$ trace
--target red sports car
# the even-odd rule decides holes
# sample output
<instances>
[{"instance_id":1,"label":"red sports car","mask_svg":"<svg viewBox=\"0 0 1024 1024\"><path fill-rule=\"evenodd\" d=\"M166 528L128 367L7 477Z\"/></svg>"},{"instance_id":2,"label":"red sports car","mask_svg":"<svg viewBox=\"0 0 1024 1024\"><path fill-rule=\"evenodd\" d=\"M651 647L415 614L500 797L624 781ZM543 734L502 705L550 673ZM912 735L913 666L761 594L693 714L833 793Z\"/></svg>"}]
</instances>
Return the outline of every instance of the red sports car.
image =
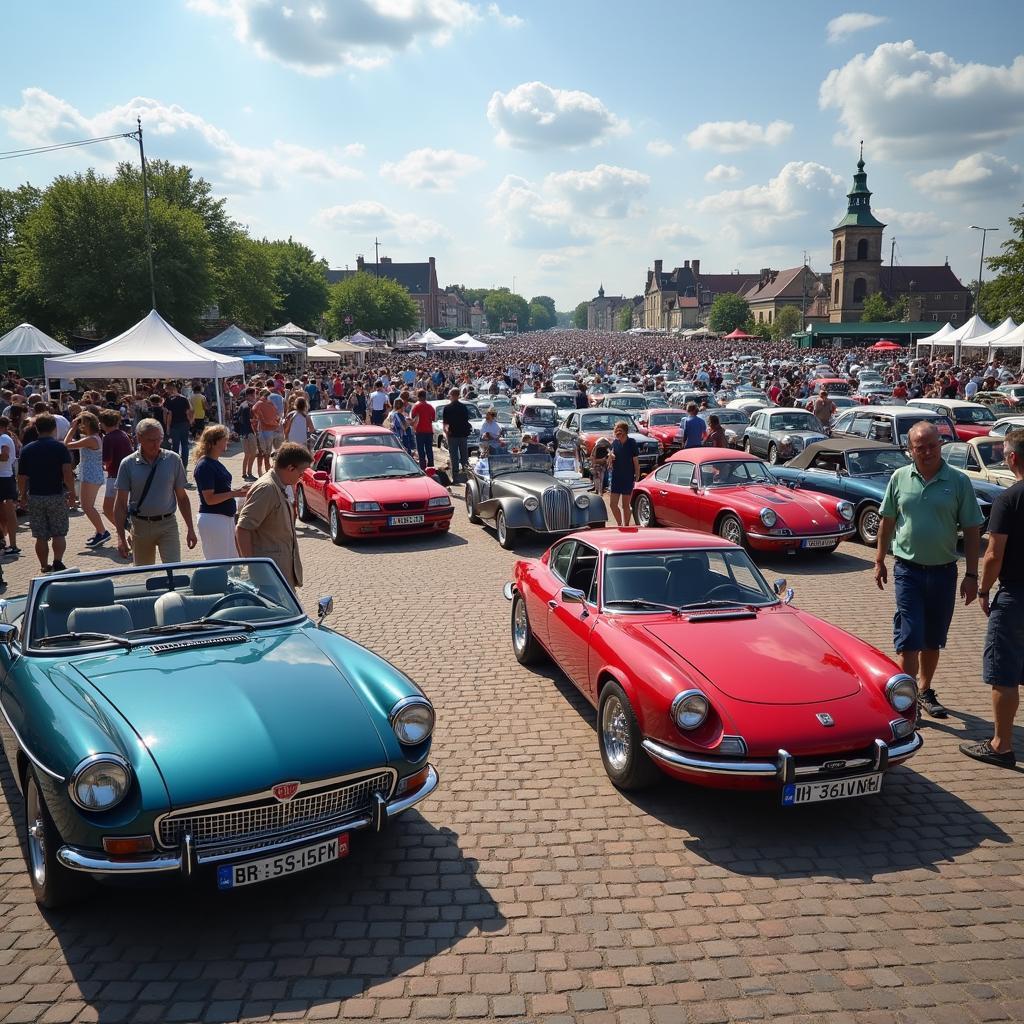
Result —
<instances>
[{"instance_id":1,"label":"red sports car","mask_svg":"<svg viewBox=\"0 0 1024 1024\"><path fill-rule=\"evenodd\" d=\"M381 446L405 451L405 447L399 437L391 429L381 426L360 424L329 427L320 432L313 450L351 446Z\"/></svg>"},{"instance_id":2,"label":"red sports car","mask_svg":"<svg viewBox=\"0 0 1024 1024\"><path fill-rule=\"evenodd\" d=\"M842 540L854 534L854 507L850 502L810 491L792 489L777 482L763 461L744 452L715 448L694 448L675 453L660 468L637 483L633 495L634 516L639 526L672 526L717 534L733 543L764 551L834 550Z\"/></svg>"},{"instance_id":3,"label":"red sports car","mask_svg":"<svg viewBox=\"0 0 1024 1024\"><path fill-rule=\"evenodd\" d=\"M792 593L780 579L770 588L744 550L718 538L677 530L606 529L576 533L557 541L541 558L518 560L504 595L512 601L511 630L513 651L520 664L532 664L549 655L596 708L599 748L608 776L619 789L635 789L658 778L658 769L675 778L713 787L778 791L785 806L878 793L887 768L908 759L923 743L915 730L917 683L877 649L838 628L791 606Z\"/></svg>"},{"instance_id":4,"label":"red sports car","mask_svg":"<svg viewBox=\"0 0 1024 1024\"><path fill-rule=\"evenodd\" d=\"M341 545L346 539L380 535L431 533L449 530L454 508L446 489L424 472L405 451L383 446L353 446L318 450L311 466L306 469L296 489L298 517L306 522L315 516L327 521L332 542Z\"/></svg>"},{"instance_id":5,"label":"red sports car","mask_svg":"<svg viewBox=\"0 0 1024 1024\"><path fill-rule=\"evenodd\" d=\"M653 408L641 414L638 423L639 428L647 435L659 441L665 453L672 453L679 450L682 445L682 436L680 428L680 424L687 414L683 409Z\"/></svg>"}]
</instances>

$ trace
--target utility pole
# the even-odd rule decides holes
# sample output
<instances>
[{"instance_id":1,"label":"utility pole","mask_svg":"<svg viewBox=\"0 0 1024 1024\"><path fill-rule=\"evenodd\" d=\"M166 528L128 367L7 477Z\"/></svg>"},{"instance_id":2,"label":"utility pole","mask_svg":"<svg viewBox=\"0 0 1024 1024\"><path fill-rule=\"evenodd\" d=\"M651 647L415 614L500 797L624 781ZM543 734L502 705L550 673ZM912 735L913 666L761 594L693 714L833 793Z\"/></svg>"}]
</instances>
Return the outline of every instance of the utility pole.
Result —
<instances>
[{"instance_id":1,"label":"utility pole","mask_svg":"<svg viewBox=\"0 0 1024 1024\"><path fill-rule=\"evenodd\" d=\"M379 264L380 260L379 253L379 248L382 243L375 237L374 241L375 251L375 276L379 278Z\"/></svg>"},{"instance_id":2,"label":"utility pole","mask_svg":"<svg viewBox=\"0 0 1024 1024\"><path fill-rule=\"evenodd\" d=\"M148 189L148 177L143 142L143 132L141 124L141 118L137 116L137 133L132 133L137 139L139 147L144 201L144 214L146 241L146 249L151 292L151 308L156 310L155 281L152 250L152 239Z\"/></svg>"},{"instance_id":3,"label":"utility pole","mask_svg":"<svg viewBox=\"0 0 1024 1024\"><path fill-rule=\"evenodd\" d=\"M979 269L977 294L975 310L975 314L980 315L980 303L982 284L985 243L988 231L994 232L1000 229L993 227L980 227L975 225L971 225L971 230L980 230L982 233L982 240L979 261Z\"/></svg>"},{"instance_id":4,"label":"utility pole","mask_svg":"<svg viewBox=\"0 0 1024 1024\"><path fill-rule=\"evenodd\" d=\"M807 291L807 279L808 253L804 249L803 254L802 292L801 317L801 331L806 331L806 313Z\"/></svg>"}]
</instances>

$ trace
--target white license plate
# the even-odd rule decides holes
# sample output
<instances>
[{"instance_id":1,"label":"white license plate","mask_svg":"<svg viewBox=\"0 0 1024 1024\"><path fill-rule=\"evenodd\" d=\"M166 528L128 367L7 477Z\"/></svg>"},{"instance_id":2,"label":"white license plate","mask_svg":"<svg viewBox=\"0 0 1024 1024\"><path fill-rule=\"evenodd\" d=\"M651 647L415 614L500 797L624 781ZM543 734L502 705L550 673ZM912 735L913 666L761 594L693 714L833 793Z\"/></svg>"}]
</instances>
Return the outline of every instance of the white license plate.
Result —
<instances>
[{"instance_id":1,"label":"white license plate","mask_svg":"<svg viewBox=\"0 0 1024 1024\"><path fill-rule=\"evenodd\" d=\"M255 884L302 871L347 856L349 852L349 835L346 833L329 840L264 859L237 864L219 866L217 870L218 889L230 889Z\"/></svg>"},{"instance_id":2,"label":"white license plate","mask_svg":"<svg viewBox=\"0 0 1024 1024\"><path fill-rule=\"evenodd\" d=\"M802 541L802 547L807 548L822 548L834 546L836 543L836 538L810 538Z\"/></svg>"},{"instance_id":3,"label":"white license plate","mask_svg":"<svg viewBox=\"0 0 1024 1024\"><path fill-rule=\"evenodd\" d=\"M783 786L782 805L791 806L870 795L880 792L882 785L883 772L851 778L809 783L793 783Z\"/></svg>"},{"instance_id":4,"label":"white license plate","mask_svg":"<svg viewBox=\"0 0 1024 1024\"><path fill-rule=\"evenodd\" d=\"M416 525L424 523L424 515L405 515L403 516L392 516L388 517L388 526L399 526Z\"/></svg>"}]
</instances>

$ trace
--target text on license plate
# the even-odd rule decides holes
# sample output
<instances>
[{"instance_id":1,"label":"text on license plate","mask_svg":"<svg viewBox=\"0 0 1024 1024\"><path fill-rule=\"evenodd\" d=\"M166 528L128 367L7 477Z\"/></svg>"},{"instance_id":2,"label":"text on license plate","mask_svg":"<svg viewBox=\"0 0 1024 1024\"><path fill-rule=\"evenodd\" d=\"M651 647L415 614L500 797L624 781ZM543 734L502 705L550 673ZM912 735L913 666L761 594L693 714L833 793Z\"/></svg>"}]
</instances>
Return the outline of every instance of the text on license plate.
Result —
<instances>
[{"instance_id":1,"label":"text on license plate","mask_svg":"<svg viewBox=\"0 0 1024 1024\"><path fill-rule=\"evenodd\" d=\"M345 857L349 854L349 835L345 833L335 838L272 857L240 864L218 866L217 881L219 889L230 889L266 881L294 873Z\"/></svg>"},{"instance_id":2,"label":"text on license plate","mask_svg":"<svg viewBox=\"0 0 1024 1024\"><path fill-rule=\"evenodd\" d=\"M819 548L830 547L836 544L836 538L809 538L802 541L803 548Z\"/></svg>"},{"instance_id":3,"label":"text on license plate","mask_svg":"<svg viewBox=\"0 0 1024 1024\"><path fill-rule=\"evenodd\" d=\"M782 805L788 806L863 796L878 793L882 788L883 772L846 779L806 783L791 783L783 786Z\"/></svg>"},{"instance_id":4,"label":"text on license plate","mask_svg":"<svg viewBox=\"0 0 1024 1024\"><path fill-rule=\"evenodd\" d=\"M392 516L388 517L388 526L401 526L416 525L424 523L424 515L404 515L402 516Z\"/></svg>"}]
</instances>

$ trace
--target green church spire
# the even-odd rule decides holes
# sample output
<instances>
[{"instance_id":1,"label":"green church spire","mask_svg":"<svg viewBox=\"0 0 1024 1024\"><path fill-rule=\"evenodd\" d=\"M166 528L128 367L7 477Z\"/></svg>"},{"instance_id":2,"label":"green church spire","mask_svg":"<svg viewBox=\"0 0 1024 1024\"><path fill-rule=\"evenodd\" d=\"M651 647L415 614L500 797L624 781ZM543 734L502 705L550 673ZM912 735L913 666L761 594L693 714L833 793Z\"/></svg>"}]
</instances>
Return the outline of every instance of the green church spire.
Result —
<instances>
[{"instance_id":1,"label":"green church spire","mask_svg":"<svg viewBox=\"0 0 1024 1024\"><path fill-rule=\"evenodd\" d=\"M867 185L867 177L863 155L863 141L861 141L860 150L860 157L857 164L857 172L853 177L853 188L848 194L848 212L836 227L854 226L884 228L883 224L875 218L870 209L870 199L872 194Z\"/></svg>"}]
</instances>

